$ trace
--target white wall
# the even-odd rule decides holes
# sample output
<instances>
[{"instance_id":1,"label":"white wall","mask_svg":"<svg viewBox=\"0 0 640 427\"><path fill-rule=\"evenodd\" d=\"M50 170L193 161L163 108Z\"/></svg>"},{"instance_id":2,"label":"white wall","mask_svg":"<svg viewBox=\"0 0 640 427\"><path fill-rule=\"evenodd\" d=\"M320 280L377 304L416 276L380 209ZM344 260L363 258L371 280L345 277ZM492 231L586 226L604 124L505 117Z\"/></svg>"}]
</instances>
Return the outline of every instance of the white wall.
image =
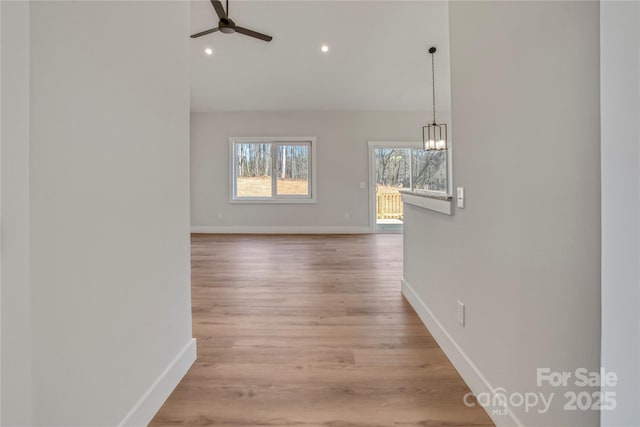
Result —
<instances>
[{"instance_id":1,"label":"white wall","mask_svg":"<svg viewBox=\"0 0 640 427\"><path fill-rule=\"evenodd\" d=\"M640 203L640 6L639 2L625 2L603 1L601 5L601 44L602 190L602 366L618 373L619 383L614 387L603 387L603 391L617 393L617 408L613 411L602 411L601 418L603 426L640 426L640 308Z\"/></svg>"},{"instance_id":2,"label":"white wall","mask_svg":"<svg viewBox=\"0 0 640 427\"><path fill-rule=\"evenodd\" d=\"M2 419L2 392L1 394L2 389L1 385L2 381L2 371L1 367L2 353L1 349L2 347L2 332L1 334L2 326L1 316L2 310L1 311L2 303L2 282L1 278L2 266L2 250L0 244L0 424ZM1 35L2 31L2 8L0 4L0 159L1 161L2 135L2 108L1 104L2 94L2 74L1 70L2 58L2 39ZM0 225L2 220L1 209L2 204L1 189L1 164L0 167ZM1 230L0 232L0 241L1 239Z\"/></svg>"},{"instance_id":3,"label":"white wall","mask_svg":"<svg viewBox=\"0 0 640 427\"><path fill-rule=\"evenodd\" d=\"M1 387L2 425L32 425L31 307L29 253L29 2L3 1L0 5L2 12L2 43L1 47L2 61L2 100L1 104L2 118L1 172L2 218L1 242L2 266L1 318L2 330L1 364L2 376Z\"/></svg>"},{"instance_id":4,"label":"white wall","mask_svg":"<svg viewBox=\"0 0 640 427\"><path fill-rule=\"evenodd\" d=\"M405 208L405 291L475 392L502 387L508 392L556 393L552 408L545 414L514 408L515 419L526 426L596 426L600 421L598 411L563 411L565 389L536 386L536 368L572 371L581 366L597 372L600 365L600 256L599 45L598 2L450 2L452 117L455 145L453 153L454 186L466 187L466 206L451 217L409 206ZM456 322L456 300L466 303L467 323L464 328ZM494 414L497 425L511 425L516 420Z\"/></svg>"},{"instance_id":5,"label":"white wall","mask_svg":"<svg viewBox=\"0 0 640 427\"><path fill-rule=\"evenodd\" d=\"M298 231L351 232L366 231L369 226L369 189L360 189L360 182L368 183L368 141L421 141L422 127L430 116L425 112L366 112L318 111L314 112L263 112L191 113L191 220L194 231L267 231L276 232ZM228 138L244 136L317 136L317 204L284 204L274 205L229 203L229 149ZM349 220L345 219L344 213L349 213ZM217 219L220 212L224 219Z\"/></svg>"},{"instance_id":6,"label":"white wall","mask_svg":"<svg viewBox=\"0 0 640 427\"><path fill-rule=\"evenodd\" d=\"M31 3L31 93L30 202L34 391L35 423L41 425L88 425L144 424L186 368L195 354L191 337L189 247L189 6L188 2L55 2ZM160 391L152 386L157 379L166 389ZM155 401L140 400L147 391ZM167 368L170 381L162 373Z\"/></svg>"},{"instance_id":7,"label":"white wall","mask_svg":"<svg viewBox=\"0 0 640 427\"><path fill-rule=\"evenodd\" d=\"M2 379L2 371L1 367L2 353L1 349L2 347L2 332L1 334L2 326L1 316L2 310L1 311L2 303L2 282L1 278L2 264L2 250L0 244L0 424L2 419L2 409L1 411L2 403L2 389L1 385ZM1 70L2 58L2 39L1 35L2 31L2 8L0 4L0 158L1 160L2 134L2 108L1 104L2 94L2 74ZM0 168L0 225L2 220L1 211L2 200L1 195L1 165ZM1 238L1 230L0 232L0 240Z\"/></svg>"}]
</instances>

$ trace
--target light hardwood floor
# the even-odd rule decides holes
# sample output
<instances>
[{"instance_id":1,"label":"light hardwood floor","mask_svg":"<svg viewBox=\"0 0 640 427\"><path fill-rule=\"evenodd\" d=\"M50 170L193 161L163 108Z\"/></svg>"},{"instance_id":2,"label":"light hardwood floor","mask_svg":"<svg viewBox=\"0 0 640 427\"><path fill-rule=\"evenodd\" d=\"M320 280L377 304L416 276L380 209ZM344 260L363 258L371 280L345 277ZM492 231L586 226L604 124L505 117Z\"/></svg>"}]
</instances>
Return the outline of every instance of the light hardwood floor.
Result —
<instances>
[{"instance_id":1,"label":"light hardwood floor","mask_svg":"<svg viewBox=\"0 0 640 427\"><path fill-rule=\"evenodd\" d=\"M469 390L400 292L402 269L402 236L381 234L346 236L282 236L192 235L192 274L193 332L198 344L198 359L153 420L152 426L377 426L493 426L491 420L480 407L468 408L463 403L463 397Z\"/></svg>"}]
</instances>

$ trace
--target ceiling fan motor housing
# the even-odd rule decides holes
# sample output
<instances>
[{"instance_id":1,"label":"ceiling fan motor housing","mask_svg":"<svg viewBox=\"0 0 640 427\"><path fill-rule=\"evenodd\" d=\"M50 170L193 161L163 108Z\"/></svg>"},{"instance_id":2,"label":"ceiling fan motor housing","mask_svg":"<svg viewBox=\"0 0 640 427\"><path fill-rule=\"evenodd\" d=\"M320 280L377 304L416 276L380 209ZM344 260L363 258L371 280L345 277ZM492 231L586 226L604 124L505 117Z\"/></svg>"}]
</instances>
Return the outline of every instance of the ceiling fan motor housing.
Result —
<instances>
[{"instance_id":1,"label":"ceiling fan motor housing","mask_svg":"<svg viewBox=\"0 0 640 427\"><path fill-rule=\"evenodd\" d=\"M268 42L272 41L272 37L240 26L236 26L235 22L228 17L228 0L227 1L227 9L225 10L220 0L210 0L213 7L219 19L218 27L213 28L191 35L191 38L197 38L219 31L226 34L238 33Z\"/></svg>"},{"instance_id":2,"label":"ceiling fan motor housing","mask_svg":"<svg viewBox=\"0 0 640 427\"><path fill-rule=\"evenodd\" d=\"M227 18L228 19L221 19L219 23L219 28L220 32L227 34L235 33L235 24L232 20Z\"/></svg>"}]
</instances>

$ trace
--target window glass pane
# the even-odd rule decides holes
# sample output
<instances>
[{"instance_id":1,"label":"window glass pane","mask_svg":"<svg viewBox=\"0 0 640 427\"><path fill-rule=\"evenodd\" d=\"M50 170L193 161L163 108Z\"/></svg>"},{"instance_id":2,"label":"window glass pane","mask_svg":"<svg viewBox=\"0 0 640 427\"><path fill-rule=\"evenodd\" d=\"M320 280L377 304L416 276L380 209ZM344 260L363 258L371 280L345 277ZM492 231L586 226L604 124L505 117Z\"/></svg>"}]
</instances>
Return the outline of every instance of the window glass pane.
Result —
<instances>
[{"instance_id":1,"label":"window glass pane","mask_svg":"<svg viewBox=\"0 0 640 427\"><path fill-rule=\"evenodd\" d=\"M411 184L409 163L411 150L407 148L375 148L376 197L376 224L381 225L387 225L402 224L402 201L399 190L405 188L410 188Z\"/></svg>"},{"instance_id":2,"label":"window glass pane","mask_svg":"<svg viewBox=\"0 0 640 427\"><path fill-rule=\"evenodd\" d=\"M375 156L376 196L376 224L381 225L387 225L402 224L403 214L403 206L399 189L410 189L410 149L396 148L376 148L374 152Z\"/></svg>"},{"instance_id":3,"label":"window glass pane","mask_svg":"<svg viewBox=\"0 0 640 427\"><path fill-rule=\"evenodd\" d=\"M271 158L271 144L267 143L240 143L235 145L236 149L236 197L272 197Z\"/></svg>"},{"instance_id":4,"label":"window glass pane","mask_svg":"<svg viewBox=\"0 0 640 427\"><path fill-rule=\"evenodd\" d=\"M413 189L441 192L447 192L447 168L446 151L436 151L412 150L413 164Z\"/></svg>"},{"instance_id":5,"label":"window glass pane","mask_svg":"<svg viewBox=\"0 0 640 427\"><path fill-rule=\"evenodd\" d=\"M375 148L375 155L376 184L378 190L393 191L397 192L397 189L410 188L410 166L409 168L410 153L410 149L386 148Z\"/></svg>"},{"instance_id":6,"label":"window glass pane","mask_svg":"<svg viewBox=\"0 0 640 427\"><path fill-rule=\"evenodd\" d=\"M309 145L278 145L276 151L277 195L302 195L307 196L310 194L309 187Z\"/></svg>"}]
</instances>

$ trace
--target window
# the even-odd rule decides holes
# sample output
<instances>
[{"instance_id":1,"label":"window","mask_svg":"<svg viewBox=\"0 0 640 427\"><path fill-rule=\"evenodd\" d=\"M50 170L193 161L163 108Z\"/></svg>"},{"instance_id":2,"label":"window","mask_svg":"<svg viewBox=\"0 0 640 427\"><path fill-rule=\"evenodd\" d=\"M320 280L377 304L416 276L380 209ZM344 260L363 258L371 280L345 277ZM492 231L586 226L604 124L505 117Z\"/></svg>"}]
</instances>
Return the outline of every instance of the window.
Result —
<instances>
[{"instance_id":1,"label":"window","mask_svg":"<svg viewBox=\"0 0 640 427\"><path fill-rule=\"evenodd\" d=\"M240 202L295 203L315 203L314 176L314 166L315 138L230 138L232 180L231 201Z\"/></svg>"},{"instance_id":2,"label":"window","mask_svg":"<svg viewBox=\"0 0 640 427\"><path fill-rule=\"evenodd\" d=\"M400 145L394 146L385 146L381 145L373 147L373 164L375 175L375 185L388 192L396 192L400 189L448 194L448 164L446 151L427 151L420 149L405 148Z\"/></svg>"},{"instance_id":3,"label":"window","mask_svg":"<svg viewBox=\"0 0 640 427\"><path fill-rule=\"evenodd\" d=\"M412 170L411 189L420 191L439 192L448 193L448 188L447 176L448 172L447 151L425 151L421 149L413 149L411 152Z\"/></svg>"},{"instance_id":4,"label":"window","mask_svg":"<svg viewBox=\"0 0 640 427\"><path fill-rule=\"evenodd\" d=\"M442 197L448 195L448 160L446 151L426 151L414 148L404 143L378 142L369 142L371 173L370 179L373 190L371 194L371 218L375 219L373 226L375 230L402 230L403 218L403 205L400 190L407 190L429 193L434 196Z\"/></svg>"}]
</instances>

